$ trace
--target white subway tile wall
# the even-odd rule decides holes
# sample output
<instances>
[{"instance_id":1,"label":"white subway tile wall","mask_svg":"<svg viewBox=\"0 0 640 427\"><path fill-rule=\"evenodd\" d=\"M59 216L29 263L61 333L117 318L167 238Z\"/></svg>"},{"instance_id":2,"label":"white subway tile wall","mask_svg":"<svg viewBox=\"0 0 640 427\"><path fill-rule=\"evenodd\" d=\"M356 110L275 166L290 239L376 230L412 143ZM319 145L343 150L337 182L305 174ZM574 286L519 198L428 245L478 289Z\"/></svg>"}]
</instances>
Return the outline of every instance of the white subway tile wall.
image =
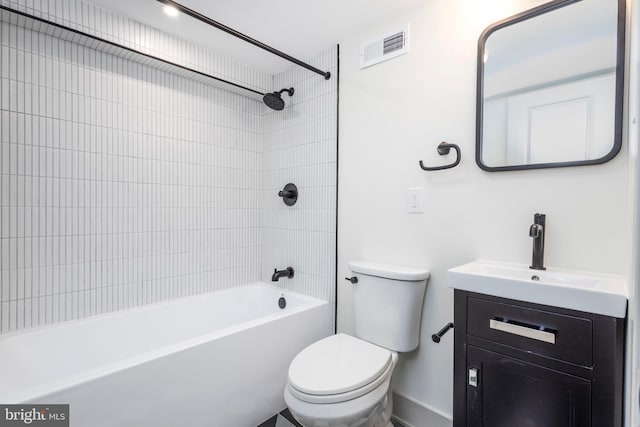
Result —
<instances>
[{"instance_id":1,"label":"white subway tile wall","mask_svg":"<svg viewBox=\"0 0 640 427\"><path fill-rule=\"evenodd\" d=\"M25 13L119 44L123 46L223 78L259 91L270 85L271 76L223 55L203 48L115 13L83 0L0 0L0 4Z\"/></svg>"},{"instance_id":2,"label":"white subway tile wall","mask_svg":"<svg viewBox=\"0 0 640 427\"><path fill-rule=\"evenodd\" d=\"M337 187L337 86L338 51L336 46L308 60L309 64L332 73L332 77L329 81L300 67L293 67L274 77L273 90L294 87L295 91L291 98L284 93L286 108L280 112L271 111L266 115L264 124L263 199L261 221L263 226L262 281L268 281L275 268L282 269L291 265L295 271L295 280L280 279L281 286L320 298L335 302L336 207ZM274 196L289 182L296 184L299 192L298 202L292 207L286 206L280 198Z\"/></svg>"},{"instance_id":3,"label":"white subway tile wall","mask_svg":"<svg viewBox=\"0 0 640 427\"><path fill-rule=\"evenodd\" d=\"M0 0L3 4L112 39L198 67L207 72L218 73L244 85L266 88L287 81L298 88L286 111L272 114L259 102L135 62L2 22L0 34L0 333L120 310L173 298L271 278L270 266L294 266L298 273L294 282L280 284L311 295L335 301L336 83L327 84L321 77L297 69L272 77L79 0ZM276 194L281 182L298 181L302 197L294 209L284 211ZM321 64L335 68L336 54L335 49L316 58Z\"/></svg>"}]
</instances>

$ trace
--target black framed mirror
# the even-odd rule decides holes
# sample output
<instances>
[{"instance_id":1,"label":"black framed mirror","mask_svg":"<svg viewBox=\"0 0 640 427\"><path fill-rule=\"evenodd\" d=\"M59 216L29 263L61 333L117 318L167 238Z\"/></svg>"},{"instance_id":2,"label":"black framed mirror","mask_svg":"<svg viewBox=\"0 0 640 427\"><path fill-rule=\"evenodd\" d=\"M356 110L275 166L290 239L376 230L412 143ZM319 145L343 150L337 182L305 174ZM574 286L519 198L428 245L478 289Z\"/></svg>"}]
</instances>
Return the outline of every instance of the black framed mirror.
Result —
<instances>
[{"instance_id":1,"label":"black framed mirror","mask_svg":"<svg viewBox=\"0 0 640 427\"><path fill-rule=\"evenodd\" d=\"M622 137L625 36L625 0L555 0L493 24L481 34L478 44L476 126L476 164L485 171L503 171L601 164L612 159L621 149Z\"/></svg>"}]
</instances>

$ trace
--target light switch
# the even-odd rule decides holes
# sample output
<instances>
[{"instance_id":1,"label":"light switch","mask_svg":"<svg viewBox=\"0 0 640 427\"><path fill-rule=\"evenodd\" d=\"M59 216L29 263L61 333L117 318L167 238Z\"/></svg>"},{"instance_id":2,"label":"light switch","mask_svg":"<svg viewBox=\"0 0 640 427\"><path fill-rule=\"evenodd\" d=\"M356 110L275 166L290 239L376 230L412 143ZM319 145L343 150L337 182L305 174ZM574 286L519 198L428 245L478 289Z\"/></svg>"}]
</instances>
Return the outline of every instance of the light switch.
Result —
<instances>
[{"instance_id":1,"label":"light switch","mask_svg":"<svg viewBox=\"0 0 640 427\"><path fill-rule=\"evenodd\" d=\"M470 386L477 387L478 383L478 372L476 368L470 368L469 371L469 378L468 383Z\"/></svg>"},{"instance_id":2,"label":"light switch","mask_svg":"<svg viewBox=\"0 0 640 427\"><path fill-rule=\"evenodd\" d=\"M407 205L408 207L408 213L423 213L423 188L419 187L409 188L408 191Z\"/></svg>"}]
</instances>

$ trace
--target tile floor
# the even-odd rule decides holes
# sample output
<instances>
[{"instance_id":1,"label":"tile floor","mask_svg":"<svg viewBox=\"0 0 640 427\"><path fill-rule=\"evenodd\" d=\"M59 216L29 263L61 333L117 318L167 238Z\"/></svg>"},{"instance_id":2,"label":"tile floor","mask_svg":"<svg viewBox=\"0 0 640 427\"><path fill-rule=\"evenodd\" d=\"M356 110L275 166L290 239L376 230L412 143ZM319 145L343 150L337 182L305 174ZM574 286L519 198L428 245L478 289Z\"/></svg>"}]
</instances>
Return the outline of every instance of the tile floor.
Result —
<instances>
[{"instance_id":1,"label":"tile floor","mask_svg":"<svg viewBox=\"0 0 640 427\"><path fill-rule=\"evenodd\" d=\"M297 423L287 408L283 411L256 427L303 427L298 423Z\"/></svg>"}]
</instances>

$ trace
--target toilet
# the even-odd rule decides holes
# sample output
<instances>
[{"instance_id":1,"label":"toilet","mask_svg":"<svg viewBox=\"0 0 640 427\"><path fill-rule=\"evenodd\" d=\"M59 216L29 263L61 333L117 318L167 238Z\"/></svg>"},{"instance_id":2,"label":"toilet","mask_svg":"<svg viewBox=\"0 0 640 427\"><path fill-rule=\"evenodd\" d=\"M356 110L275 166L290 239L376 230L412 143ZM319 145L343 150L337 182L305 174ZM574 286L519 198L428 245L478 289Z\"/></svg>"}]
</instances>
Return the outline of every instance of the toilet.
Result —
<instances>
[{"instance_id":1,"label":"toilet","mask_svg":"<svg viewBox=\"0 0 640 427\"><path fill-rule=\"evenodd\" d=\"M348 263L356 281L352 277L353 290L355 336L339 333L315 342L301 351L290 364L284 398L289 410L299 423L306 427L391 427L392 400L391 379L400 352L410 352L418 347L422 306L429 270L360 261Z\"/></svg>"}]
</instances>

